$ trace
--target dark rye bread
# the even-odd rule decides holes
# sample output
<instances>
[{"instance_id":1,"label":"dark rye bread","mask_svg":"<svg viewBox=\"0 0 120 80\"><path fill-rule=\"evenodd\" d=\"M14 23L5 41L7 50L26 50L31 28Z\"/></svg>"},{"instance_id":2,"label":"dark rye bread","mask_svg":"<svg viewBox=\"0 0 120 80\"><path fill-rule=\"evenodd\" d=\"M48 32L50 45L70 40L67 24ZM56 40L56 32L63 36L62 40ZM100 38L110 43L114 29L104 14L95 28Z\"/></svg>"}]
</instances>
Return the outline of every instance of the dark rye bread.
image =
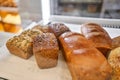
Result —
<instances>
[{"instance_id":1,"label":"dark rye bread","mask_svg":"<svg viewBox=\"0 0 120 80\"><path fill-rule=\"evenodd\" d=\"M41 68L43 69L48 68L55 67L57 65L58 59L58 54L59 48L57 40L54 34L52 33L43 33L39 35L34 38L33 43L33 52L35 56L37 63L40 69Z\"/></svg>"},{"instance_id":2,"label":"dark rye bread","mask_svg":"<svg viewBox=\"0 0 120 80\"><path fill-rule=\"evenodd\" d=\"M19 35L18 36L14 36L14 37L9 39L6 44L7 47L10 53L20 57L24 59L26 59L30 58L33 54L33 48L32 50L33 46L32 44L33 42L33 37L38 36L36 35L43 33L40 31L31 30L27 30L23 32Z\"/></svg>"},{"instance_id":3,"label":"dark rye bread","mask_svg":"<svg viewBox=\"0 0 120 80\"><path fill-rule=\"evenodd\" d=\"M57 38L63 33L71 30L64 24L60 23L55 23L53 24L49 24L49 26L48 27L50 32L54 33Z\"/></svg>"}]
</instances>

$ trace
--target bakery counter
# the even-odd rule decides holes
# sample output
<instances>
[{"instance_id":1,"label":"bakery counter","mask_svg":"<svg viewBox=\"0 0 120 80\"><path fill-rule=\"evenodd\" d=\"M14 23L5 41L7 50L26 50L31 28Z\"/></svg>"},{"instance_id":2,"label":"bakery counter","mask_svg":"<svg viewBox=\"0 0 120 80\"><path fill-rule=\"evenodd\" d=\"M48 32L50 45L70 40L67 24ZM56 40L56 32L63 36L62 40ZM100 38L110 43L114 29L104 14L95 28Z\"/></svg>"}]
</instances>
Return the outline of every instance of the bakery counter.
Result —
<instances>
[{"instance_id":1,"label":"bakery counter","mask_svg":"<svg viewBox=\"0 0 120 80\"><path fill-rule=\"evenodd\" d=\"M62 53L63 52L59 51L58 64L56 67L48 69L41 69L36 65L35 61L35 57L33 55L30 59L26 60L20 58L10 54L7 48L6 47L6 41L7 40L11 37L15 35L13 34L11 34L7 33L7 35L8 36L5 41L4 39L3 38L5 37L6 33L5 34L3 32L2 37L0 34L0 40L4 41L3 43L4 43L2 47L0 47L0 76L1 77L11 80L50 80L48 79L55 80L72 80L72 78L69 71L68 67L62 55ZM120 35L120 29L116 28L113 28L103 27L108 33L109 34L111 38L113 38ZM65 22L64 23L65 25L69 27L72 32L76 32L81 33L80 27L81 29L81 24L76 24ZM29 26L24 30L31 28L37 24L38 23L33 23ZM57 22L59 21L52 21L52 23ZM11 68L8 68L9 67Z\"/></svg>"}]
</instances>

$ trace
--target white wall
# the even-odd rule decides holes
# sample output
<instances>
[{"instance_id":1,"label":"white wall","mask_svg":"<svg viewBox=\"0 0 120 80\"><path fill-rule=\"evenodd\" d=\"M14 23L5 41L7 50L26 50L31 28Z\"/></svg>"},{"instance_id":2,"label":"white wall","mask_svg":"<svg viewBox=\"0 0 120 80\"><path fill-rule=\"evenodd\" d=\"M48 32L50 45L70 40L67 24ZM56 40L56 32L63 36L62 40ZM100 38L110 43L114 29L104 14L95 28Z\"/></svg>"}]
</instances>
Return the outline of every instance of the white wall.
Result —
<instances>
[{"instance_id":1,"label":"white wall","mask_svg":"<svg viewBox=\"0 0 120 80\"><path fill-rule=\"evenodd\" d=\"M19 0L18 9L19 7L19 12L22 18L22 20L27 19L35 21L38 21L42 19L42 15L41 4L41 0Z\"/></svg>"}]
</instances>

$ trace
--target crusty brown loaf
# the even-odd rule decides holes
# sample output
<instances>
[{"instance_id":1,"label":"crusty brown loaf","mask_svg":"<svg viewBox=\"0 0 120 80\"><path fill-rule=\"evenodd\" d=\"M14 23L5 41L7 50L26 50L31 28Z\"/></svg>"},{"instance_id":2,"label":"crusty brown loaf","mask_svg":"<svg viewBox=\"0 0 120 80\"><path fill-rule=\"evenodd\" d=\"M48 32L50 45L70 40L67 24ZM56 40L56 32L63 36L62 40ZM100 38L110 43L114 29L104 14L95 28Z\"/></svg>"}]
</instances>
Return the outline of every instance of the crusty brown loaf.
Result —
<instances>
[{"instance_id":1,"label":"crusty brown loaf","mask_svg":"<svg viewBox=\"0 0 120 80\"><path fill-rule=\"evenodd\" d=\"M58 53L59 49L56 37L55 36L53 33L44 33L34 38L33 45L33 52L35 56L37 63L40 69L41 68L48 68L55 67L57 65L58 59Z\"/></svg>"},{"instance_id":2,"label":"crusty brown loaf","mask_svg":"<svg viewBox=\"0 0 120 80\"><path fill-rule=\"evenodd\" d=\"M112 40L112 49L119 47L120 47L120 36L116 36L118 37L114 37Z\"/></svg>"},{"instance_id":3,"label":"crusty brown loaf","mask_svg":"<svg viewBox=\"0 0 120 80\"><path fill-rule=\"evenodd\" d=\"M33 54L33 48L32 50L33 46L32 44L33 40L32 38L39 34L43 33L40 31L27 30L23 32L19 35L17 36L15 36L7 41L6 45L11 54L13 54L20 57L24 59L26 59L30 58Z\"/></svg>"},{"instance_id":4,"label":"crusty brown loaf","mask_svg":"<svg viewBox=\"0 0 120 80\"><path fill-rule=\"evenodd\" d=\"M93 23L86 23L88 24L83 24L81 28L81 31L84 36L88 39L94 42L96 48L102 52L106 57L107 55L107 53L110 49L111 51L112 45L112 40L109 35L100 25Z\"/></svg>"},{"instance_id":5,"label":"crusty brown loaf","mask_svg":"<svg viewBox=\"0 0 120 80\"><path fill-rule=\"evenodd\" d=\"M59 38L61 44L63 48L63 53L67 63L72 76L72 80L109 80L110 78L111 72L112 70L106 59L102 54L101 52L100 52L94 47L92 42L88 40L83 36L78 33L68 32L66 32L62 34Z\"/></svg>"},{"instance_id":6,"label":"crusty brown loaf","mask_svg":"<svg viewBox=\"0 0 120 80\"><path fill-rule=\"evenodd\" d=\"M63 33L71 30L65 25L61 23L54 23L52 24L51 24L47 27L49 27L49 31L53 33L54 33L57 38Z\"/></svg>"}]
</instances>

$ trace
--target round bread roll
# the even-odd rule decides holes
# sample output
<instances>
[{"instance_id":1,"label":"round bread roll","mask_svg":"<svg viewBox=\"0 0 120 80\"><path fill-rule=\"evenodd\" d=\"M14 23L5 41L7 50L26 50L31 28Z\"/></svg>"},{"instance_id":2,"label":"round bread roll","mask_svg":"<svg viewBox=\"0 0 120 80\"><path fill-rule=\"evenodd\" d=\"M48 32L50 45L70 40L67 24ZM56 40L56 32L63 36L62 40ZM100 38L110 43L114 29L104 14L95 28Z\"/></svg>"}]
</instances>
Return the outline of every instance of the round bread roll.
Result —
<instances>
[{"instance_id":1,"label":"round bread roll","mask_svg":"<svg viewBox=\"0 0 120 80\"><path fill-rule=\"evenodd\" d=\"M16 25L12 24L4 23L4 28L6 32L17 33L18 33L22 31L22 27L20 25Z\"/></svg>"},{"instance_id":2,"label":"round bread roll","mask_svg":"<svg viewBox=\"0 0 120 80\"><path fill-rule=\"evenodd\" d=\"M112 80L120 80L120 47L113 49L110 53L108 57L108 61L113 69L113 71Z\"/></svg>"}]
</instances>

